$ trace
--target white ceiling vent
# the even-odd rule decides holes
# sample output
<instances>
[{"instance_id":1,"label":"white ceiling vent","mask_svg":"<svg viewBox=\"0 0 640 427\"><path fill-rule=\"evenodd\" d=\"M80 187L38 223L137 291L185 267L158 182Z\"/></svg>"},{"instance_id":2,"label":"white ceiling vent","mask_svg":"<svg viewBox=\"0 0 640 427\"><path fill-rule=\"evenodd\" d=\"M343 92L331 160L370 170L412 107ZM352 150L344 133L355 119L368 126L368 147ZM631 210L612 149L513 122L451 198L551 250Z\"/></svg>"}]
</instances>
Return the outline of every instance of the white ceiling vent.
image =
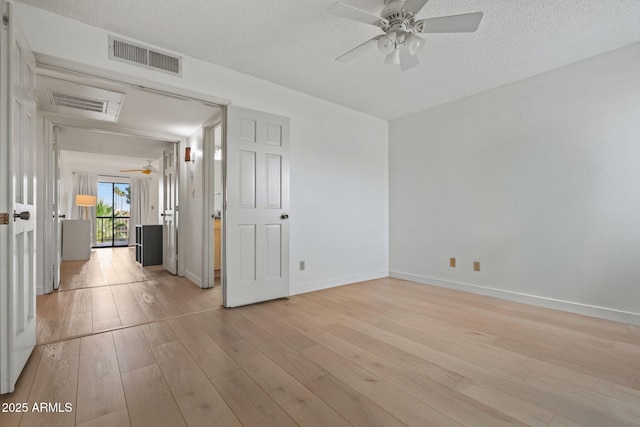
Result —
<instances>
[{"instance_id":1,"label":"white ceiling vent","mask_svg":"<svg viewBox=\"0 0 640 427\"><path fill-rule=\"evenodd\" d=\"M106 113L107 101L93 99L56 92L48 92L50 99L52 105L60 106L101 113Z\"/></svg>"},{"instance_id":2,"label":"white ceiling vent","mask_svg":"<svg viewBox=\"0 0 640 427\"><path fill-rule=\"evenodd\" d=\"M120 61L171 74L181 76L182 70L182 58L177 56L148 47L136 44L109 36L109 59Z\"/></svg>"},{"instance_id":3,"label":"white ceiling vent","mask_svg":"<svg viewBox=\"0 0 640 427\"><path fill-rule=\"evenodd\" d=\"M36 83L36 93L39 109L43 111L65 115L70 117L105 121L115 123L118 119L125 97L124 93L92 86L86 84L64 80L44 75L38 75Z\"/></svg>"}]
</instances>

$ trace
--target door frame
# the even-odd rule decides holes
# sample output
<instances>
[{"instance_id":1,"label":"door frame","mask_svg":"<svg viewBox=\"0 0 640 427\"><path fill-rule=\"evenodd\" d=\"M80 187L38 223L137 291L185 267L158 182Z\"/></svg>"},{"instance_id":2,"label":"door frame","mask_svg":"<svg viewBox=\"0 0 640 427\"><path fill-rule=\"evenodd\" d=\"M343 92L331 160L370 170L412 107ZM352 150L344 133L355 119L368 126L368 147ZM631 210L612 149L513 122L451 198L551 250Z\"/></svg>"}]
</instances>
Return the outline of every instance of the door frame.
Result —
<instances>
[{"instance_id":1,"label":"door frame","mask_svg":"<svg viewBox=\"0 0 640 427\"><path fill-rule=\"evenodd\" d=\"M202 227L207 237L203 247L203 255L202 264L203 268L201 277L203 278L202 288L212 288L214 285L213 259L215 250L214 245L214 227L212 219L212 213L214 209L214 202L215 196L213 192L216 172L215 167L215 162L213 157L215 153L215 144L213 140L214 128L220 125L222 129L221 137L222 139L221 143L224 144L225 114L226 109L224 106L217 114L204 124L203 145L203 201ZM221 281L224 276L224 262L221 262ZM221 239L221 253L224 254L224 246ZM222 175L222 187L224 190L224 173ZM224 170L224 157L221 166ZM221 220L224 221L224 214ZM221 233L224 233L222 226ZM225 210L221 208L221 213Z\"/></svg>"},{"instance_id":2,"label":"door frame","mask_svg":"<svg viewBox=\"0 0 640 427\"><path fill-rule=\"evenodd\" d=\"M230 104L229 100L192 91L126 74L106 70L93 66L48 55L36 54L36 75L46 73L47 70L63 72L73 76L97 78L106 81L122 85L135 87L179 99L195 101L218 108L222 111L222 118L226 113L226 106ZM105 123L98 126L94 124L89 124L80 120L71 119L55 113L40 112L43 119L50 121L53 126L62 126L137 136L168 141L174 141L178 150L176 164L179 170L176 176L179 196L177 200L178 206L185 206L187 186L187 181L181 175L183 168L180 161L180 149L187 143L185 138L176 139L175 135L169 135L159 132L144 131L137 129L130 129L118 127ZM186 242L183 233L178 232L177 245L178 275L182 277L185 273L184 249ZM44 293L50 293L54 287L47 281L44 285ZM53 180L52 175L47 171L46 180ZM44 276L51 266L45 265ZM39 134L38 138L45 138L46 135ZM224 124L223 126L223 144L224 140ZM224 240L222 244L224 255ZM47 210L52 206L47 205Z\"/></svg>"}]
</instances>

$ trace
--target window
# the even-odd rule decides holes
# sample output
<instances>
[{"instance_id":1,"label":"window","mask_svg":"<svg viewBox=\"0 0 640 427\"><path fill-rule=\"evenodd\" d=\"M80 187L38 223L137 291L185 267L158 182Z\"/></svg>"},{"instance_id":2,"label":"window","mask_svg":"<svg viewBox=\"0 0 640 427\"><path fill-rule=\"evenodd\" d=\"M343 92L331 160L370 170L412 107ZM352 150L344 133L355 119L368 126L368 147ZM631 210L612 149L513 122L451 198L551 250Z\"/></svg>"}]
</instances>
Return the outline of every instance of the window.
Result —
<instances>
[{"instance_id":1,"label":"window","mask_svg":"<svg viewBox=\"0 0 640 427\"><path fill-rule=\"evenodd\" d=\"M98 182L98 199L96 209L96 247L105 247L128 246L129 242L131 187L129 183L102 182Z\"/></svg>"}]
</instances>

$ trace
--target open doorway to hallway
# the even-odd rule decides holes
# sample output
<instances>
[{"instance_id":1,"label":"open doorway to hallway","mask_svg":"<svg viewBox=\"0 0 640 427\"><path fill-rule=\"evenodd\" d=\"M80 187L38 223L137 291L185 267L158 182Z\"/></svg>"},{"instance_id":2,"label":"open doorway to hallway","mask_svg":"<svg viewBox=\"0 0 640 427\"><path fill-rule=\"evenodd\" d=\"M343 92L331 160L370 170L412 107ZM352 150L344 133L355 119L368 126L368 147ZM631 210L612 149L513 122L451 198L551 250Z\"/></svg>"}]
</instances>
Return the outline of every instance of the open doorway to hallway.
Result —
<instances>
[{"instance_id":1,"label":"open doorway to hallway","mask_svg":"<svg viewBox=\"0 0 640 427\"><path fill-rule=\"evenodd\" d=\"M50 227L51 233L59 232L56 223L60 217L61 224L82 220L74 200L80 192L75 182L79 175L94 177L96 205L83 211L91 222L91 252L85 259L56 262L53 255L50 260L60 271L58 292L38 297L38 344L220 307L220 288L207 292L205 272L208 268L208 258L187 255L192 245L181 247L176 234L201 236L209 232L205 228L204 211L205 129L216 120L221 124L222 110L219 106L63 70L44 67L37 75L39 115L56 132L49 132L56 150L52 150L48 185L54 220ZM182 259L175 257L177 277L169 273L162 261L147 268L136 262L136 226L156 226L163 226L160 253L166 252L167 241L173 250L182 252ZM90 111L82 101L107 93L102 111ZM143 198L134 183L144 181L148 189ZM176 227L169 235L166 231L168 221ZM58 247L47 247L49 255L58 252ZM189 161L183 156L188 147L191 154ZM39 294L48 294L52 289L39 289ZM64 104L56 103L60 99L73 100ZM171 162L167 162L167 152L173 153ZM173 181L166 183L168 173Z\"/></svg>"},{"instance_id":2,"label":"open doorway to hallway","mask_svg":"<svg viewBox=\"0 0 640 427\"><path fill-rule=\"evenodd\" d=\"M208 234L204 205L209 194L204 191L206 161L204 131L215 120L221 122L223 111L219 106L201 101L50 67L43 66L37 74L38 114L44 118L44 127L51 126L51 145L57 146L57 151L51 155L53 161L46 163L51 169L48 187L57 187L57 191L49 190L54 219L51 225L46 217L42 229L50 229L52 234L58 232L55 222L60 218L62 223L79 219L79 208L73 203L79 192L75 181L80 175L94 177L94 182L113 182L112 200L103 199L104 205L89 208L93 247L126 245L125 230L128 237L128 245L135 245L135 225L163 224L164 267L181 276L186 276L200 287L210 287L205 273L212 262L210 257L203 258L204 248L192 248L192 243L206 244L201 239L191 238L189 246L180 247L187 236L200 236ZM49 265L56 265L56 248L45 248L50 259L44 259L45 273ZM134 182L143 180L149 189L145 197L137 197ZM39 294L51 292L51 280L45 277ZM115 206L116 201L129 201L130 216L126 218L126 210ZM167 163L167 152L173 153L171 164ZM101 102L101 107L93 110L93 104ZM96 208L103 208L98 216ZM166 185L167 178L174 181ZM48 243L56 240L44 238ZM190 152L189 162L185 153Z\"/></svg>"}]
</instances>

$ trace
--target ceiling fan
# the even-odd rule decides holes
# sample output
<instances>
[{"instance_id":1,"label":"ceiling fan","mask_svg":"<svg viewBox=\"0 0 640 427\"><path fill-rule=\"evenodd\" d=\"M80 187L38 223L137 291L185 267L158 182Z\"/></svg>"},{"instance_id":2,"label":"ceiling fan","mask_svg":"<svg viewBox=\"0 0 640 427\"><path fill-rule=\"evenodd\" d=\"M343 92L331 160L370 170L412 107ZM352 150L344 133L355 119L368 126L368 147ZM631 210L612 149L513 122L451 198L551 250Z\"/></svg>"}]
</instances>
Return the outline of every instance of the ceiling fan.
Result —
<instances>
[{"instance_id":1,"label":"ceiling fan","mask_svg":"<svg viewBox=\"0 0 640 427\"><path fill-rule=\"evenodd\" d=\"M141 169L125 170L120 170L120 172L140 172L144 174L148 175L152 173L157 173L158 171L152 164L152 160L147 160L147 164L142 167Z\"/></svg>"},{"instance_id":2,"label":"ceiling fan","mask_svg":"<svg viewBox=\"0 0 640 427\"><path fill-rule=\"evenodd\" d=\"M403 71L418 65L416 54L424 46L425 40L418 34L439 33L475 32L478 27L483 16L482 12L471 13L418 20L414 18L429 0L385 0L385 6L380 17L340 2L333 4L327 11L332 14L379 27L384 33L369 40L344 54L335 60L339 62L348 62L361 53L370 45L376 44L379 51L386 55L385 63L392 64L399 64Z\"/></svg>"}]
</instances>

